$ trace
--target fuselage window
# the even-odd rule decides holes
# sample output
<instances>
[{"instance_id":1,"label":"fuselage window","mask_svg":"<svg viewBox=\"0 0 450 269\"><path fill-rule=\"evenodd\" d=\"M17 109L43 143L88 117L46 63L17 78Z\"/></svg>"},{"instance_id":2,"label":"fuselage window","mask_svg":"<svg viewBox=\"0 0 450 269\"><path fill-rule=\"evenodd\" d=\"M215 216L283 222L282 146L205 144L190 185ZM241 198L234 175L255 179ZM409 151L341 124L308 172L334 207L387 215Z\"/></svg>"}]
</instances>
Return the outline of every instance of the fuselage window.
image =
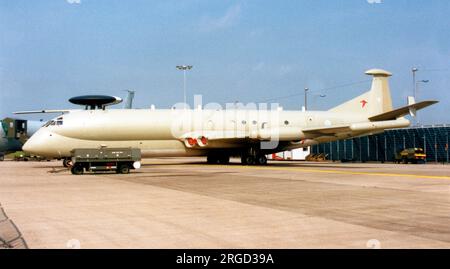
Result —
<instances>
[{"instance_id":1,"label":"fuselage window","mask_svg":"<svg viewBox=\"0 0 450 269\"><path fill-rule=\"evenodd\" d=\"M247 123L244 119L242 122L243 126L244 125Z\"/></svg>"},{"instance_id":2,"label":"fuselage window","mask_svg":"<svg viewBox=\"0 0 450 269\"><path fill-rule=\"evenodd\" d=\"M287 121L284 121L285 126L286 125L289 125L289 121L285 120Z\"/></svg>"},{"instance_id":3,"label":"fuselage window","mask_svg":"<svg viewBox=\"0 0 450 269\"><path fill-rule=\"evenodd\" d=\"M63 121L61 120L59 120L56 122L58 126L63 125Z\"/></svg>"}]
</instances>

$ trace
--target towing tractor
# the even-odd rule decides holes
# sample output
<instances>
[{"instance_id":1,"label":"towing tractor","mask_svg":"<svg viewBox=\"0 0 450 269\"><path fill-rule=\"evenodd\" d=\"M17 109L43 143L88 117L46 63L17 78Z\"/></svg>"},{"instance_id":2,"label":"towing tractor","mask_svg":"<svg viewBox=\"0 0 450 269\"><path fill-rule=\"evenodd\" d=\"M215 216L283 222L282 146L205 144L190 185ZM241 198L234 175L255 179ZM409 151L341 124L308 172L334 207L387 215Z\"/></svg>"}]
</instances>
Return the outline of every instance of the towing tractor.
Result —
<instances>
[{"instance_id":1,"label":"towing tractor","mask_svg":"<svg viewBox=\"0 0 450 269\"><path fill-rule=\"evenodd\" d=\"M131 169L139 169L141 166L141 153L140 149L132 148L95 148L93 149L76 149L72 150L72 163L71 172L75 175L80 175L86 172L114 171L119 174L128 174Z\"/></svg>"}]
</instances>

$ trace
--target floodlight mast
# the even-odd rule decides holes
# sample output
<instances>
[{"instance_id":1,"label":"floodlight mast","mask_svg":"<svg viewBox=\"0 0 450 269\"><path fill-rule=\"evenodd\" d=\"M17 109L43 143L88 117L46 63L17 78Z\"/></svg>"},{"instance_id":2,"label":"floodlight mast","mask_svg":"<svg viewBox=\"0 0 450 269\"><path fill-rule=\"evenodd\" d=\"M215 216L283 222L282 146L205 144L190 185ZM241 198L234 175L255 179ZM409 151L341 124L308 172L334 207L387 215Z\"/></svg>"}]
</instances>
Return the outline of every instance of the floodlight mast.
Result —
<instances>
[{"instance_id":1,"label":"floodlight mast","mask_svg":"<svg viewBox=\"0 0 450 269\"><path fill-rule=\"evenodd\" d=\"M176 68L183 71L183 87L184 103L184 107L185 109L187 104L186 95L186 71L191 69L194 67L191 65L177 65Z\"/></svg>"},{"instance_id":2,"label":"floodlight mast","mask_svg":"<svg viewBox=\"0 0 450 269\"><path fill-rule=\"evenodd\" d=\"M416 89L415 96L418 93L419 85L421 83L425 84L429 82L429 80L418 80L420 81L416 81L415 88ZM419 123L419 121L417 113L416 115L416 124L418 127ZM417 97L413 97L415 98Z\"/></svg>"},{"instance_id":3,"label":"floodlight mast","mask_svg":"<svg viewBox=\"0 0 450 269\"><path fill-rule=\"evenodd\" d=\"M307 109L307 93L309 90L310 89L306 87L305 89L304 87L304 102L305 112Z\"/></svg>"}]
</instances>

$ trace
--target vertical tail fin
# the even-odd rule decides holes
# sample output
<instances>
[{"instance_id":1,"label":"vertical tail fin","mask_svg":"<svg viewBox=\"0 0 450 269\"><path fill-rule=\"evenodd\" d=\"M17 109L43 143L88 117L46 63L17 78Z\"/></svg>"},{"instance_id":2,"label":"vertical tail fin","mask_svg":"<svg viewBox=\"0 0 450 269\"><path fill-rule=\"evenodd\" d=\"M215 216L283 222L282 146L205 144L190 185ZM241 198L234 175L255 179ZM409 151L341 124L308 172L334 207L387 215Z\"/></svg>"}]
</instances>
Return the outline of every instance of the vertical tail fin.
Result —
<instances>
[{"instance_id":1,"label":"vertical tail fin","mask_svg":"<svg viewBox=\"0 0 450 269\"><path fill-rule=\"evenodd\" d=\"M336 112L340 112L355 113L362 114L369 117L393 110L392 109L392 103L388 79L392 74L384 70L378 69L372 69L365 72L365 74L373 76L372 84L371 89L367 92L353 99L335 107L329 111Z\"/></svg>"}]
</instances>

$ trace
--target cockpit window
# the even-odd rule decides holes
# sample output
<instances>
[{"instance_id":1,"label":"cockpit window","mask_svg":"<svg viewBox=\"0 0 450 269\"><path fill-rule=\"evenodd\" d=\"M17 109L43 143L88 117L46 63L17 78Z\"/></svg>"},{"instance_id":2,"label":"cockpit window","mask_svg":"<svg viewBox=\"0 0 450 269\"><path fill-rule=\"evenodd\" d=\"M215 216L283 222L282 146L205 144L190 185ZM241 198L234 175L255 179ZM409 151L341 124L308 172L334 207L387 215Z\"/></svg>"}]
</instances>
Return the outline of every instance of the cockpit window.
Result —
<instances>
[{"instance_id":1,"label":"cockpit window","mask_svg":"<svg viewBox=\"0 0 450 269\"><path fill-rule=\"evenodd\" d=\"M56 119L56 122L55 120L51 120L44 125L43 126L43 127L56 126L54 125L59 126L63 125L63 119L64 118L60 117Z\"/></svg>"},{"instance_id":2,"label":"cockpit window","mask_svg":"<svg viewBox=\"0 0 450 269\"><path fill-rule=\"evenodd\" d=\"M55 122L52 120L50 121L49 121L42 127L47 127L51 125L53 125L51 124Z\"/></svg>"}]
</instances>

